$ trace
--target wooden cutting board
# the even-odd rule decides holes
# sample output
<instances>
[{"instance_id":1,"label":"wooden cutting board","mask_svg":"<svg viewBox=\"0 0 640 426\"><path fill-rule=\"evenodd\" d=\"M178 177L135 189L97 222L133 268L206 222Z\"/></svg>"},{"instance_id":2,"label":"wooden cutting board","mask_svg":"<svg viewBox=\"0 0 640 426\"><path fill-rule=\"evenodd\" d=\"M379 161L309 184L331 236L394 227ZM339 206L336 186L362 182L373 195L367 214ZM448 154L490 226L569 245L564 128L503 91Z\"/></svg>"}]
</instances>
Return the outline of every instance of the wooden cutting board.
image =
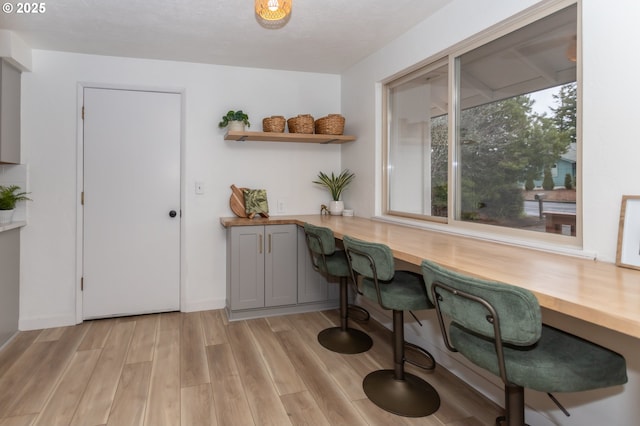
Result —
<instances>
[{"instance_id":1,"label":"wooden cutting board","mask_svg":"<svg viewBox=\"0 0 640 426\"><path fill-rule=\"evenodd\" d=\"M248 217L246 213L244 198L243 188L239 188L232 184L231 187L232 193L230 199L230 207L234 214L238 216L243 218Z\"/></svg>"}]
</instances>

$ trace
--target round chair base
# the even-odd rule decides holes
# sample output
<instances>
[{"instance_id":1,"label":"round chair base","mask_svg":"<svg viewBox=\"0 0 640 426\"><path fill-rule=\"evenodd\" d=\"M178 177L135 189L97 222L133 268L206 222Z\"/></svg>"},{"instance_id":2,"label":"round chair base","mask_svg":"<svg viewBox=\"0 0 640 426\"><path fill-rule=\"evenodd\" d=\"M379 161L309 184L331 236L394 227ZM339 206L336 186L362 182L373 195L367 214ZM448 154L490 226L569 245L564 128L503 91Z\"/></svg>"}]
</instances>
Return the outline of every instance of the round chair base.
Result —
<instances>
[{"instance_id":1,"label":"round chair base","mask_svg":"<svg viewBox=\"0 0 640 426\"><path fill-rule=\"evenodd\" d=\"M495 426L500 426L507 425L507 421L506 416L500 416L496 418ZM523 426L530 426L530 425L525 423L525 425Z\"/></svg>"},{"instance_id":2,"label":"round chair base","mask_svg":"<svg viewBox=\"0 0 640 426\"><path fill-rule=\"evenodd\" d=\"M319 343L324 347L334 352L345 354L355 354L364 352L371 348L373 344L372 339L365 333L357 329L349 328L344 332L340 327L331 327L320 332L317 337Z\"/></svg>"},{"instance_id":3,"label":"round chair base","mask_svg":"<svg viewBox=\"0 0 640 426\"><path fill-rule=\"evenodd\" d=\"M440 399L436 390L427 382L416 376L405 372L405 380L395 380L394 370L378 370L367 375L363 381L363 389L368 398L379 407L394 414L407 417L421 417L429 415L437 411L440 405Z\"/></svg>"}]
</instances>

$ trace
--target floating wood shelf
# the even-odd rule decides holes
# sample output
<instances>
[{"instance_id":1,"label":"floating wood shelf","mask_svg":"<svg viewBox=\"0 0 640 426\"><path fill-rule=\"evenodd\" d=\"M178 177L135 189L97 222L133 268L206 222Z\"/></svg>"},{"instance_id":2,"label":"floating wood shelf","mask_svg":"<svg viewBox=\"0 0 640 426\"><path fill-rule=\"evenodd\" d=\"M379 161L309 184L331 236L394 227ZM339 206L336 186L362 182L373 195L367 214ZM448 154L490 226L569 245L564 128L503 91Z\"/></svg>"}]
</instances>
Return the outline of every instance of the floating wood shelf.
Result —
<instances>
[{"instance_id":1,"label":"floating wood shelf","mask_svg":"<svg viewBox=\"0 0 640 426\"><path fill-rule=\"evenodd\" d=\"M339 144L356 140L355 136L341 135L311 134L289 133L261 132L233 131L228 131L225 135L224 140L245 141L285 142L311 143L326 144Z\"/></svg>"}]
</instances>

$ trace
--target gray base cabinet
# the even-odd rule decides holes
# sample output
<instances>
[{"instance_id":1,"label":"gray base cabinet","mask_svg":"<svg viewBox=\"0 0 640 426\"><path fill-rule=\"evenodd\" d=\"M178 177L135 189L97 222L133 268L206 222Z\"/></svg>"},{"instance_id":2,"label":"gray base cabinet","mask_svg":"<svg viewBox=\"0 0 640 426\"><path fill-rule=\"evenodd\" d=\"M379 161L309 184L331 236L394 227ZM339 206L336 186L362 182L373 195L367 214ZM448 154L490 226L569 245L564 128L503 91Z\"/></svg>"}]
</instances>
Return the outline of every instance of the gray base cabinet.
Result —
<instances>
[{"instance_id":1,"label":"gray base cabinet","mask_svg":"<svg viewBox=\"0 0 640 426\"><path fill-rule=\"evenodd\" d=\"M20 133L20 105L21 75L20 71L11 65L5 59L0 59L0 163L19 164L21 160Z\"/></svg>"},{"instance_id":2,"label":"gray base cabinet","mask_svg":"<svg viewBox=\"0 0 640 426\"><path fill-rule=\"evenodd\" d=\"M0 232L0 271L2 272L0 282L0 347L5 343L18 331L19 311L19 276L20 254L20 230L16 228L8 231Z\"/></svg>"},{"instance_id":3,"label":"gray base cabinet","mask_svg":"<svg viewBox=\"0 0 640 426\"><path fill-rule=\"evenodd\" d=\"M312 269L304 237L304 231L296 225L264 225L234 226L227 228L227 294L226 309L230 320L242 319L333 308L337 306L337 293L328 291L327 281Z\"/></svg>"}]
</instances>

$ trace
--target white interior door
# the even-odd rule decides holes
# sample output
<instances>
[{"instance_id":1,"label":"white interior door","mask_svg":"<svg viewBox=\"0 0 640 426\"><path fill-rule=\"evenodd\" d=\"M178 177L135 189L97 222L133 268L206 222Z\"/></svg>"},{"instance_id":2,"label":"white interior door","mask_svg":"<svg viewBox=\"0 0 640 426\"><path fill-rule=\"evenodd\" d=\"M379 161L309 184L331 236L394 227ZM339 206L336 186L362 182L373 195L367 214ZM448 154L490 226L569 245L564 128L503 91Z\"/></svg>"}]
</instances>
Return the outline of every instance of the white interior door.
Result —
<instances>
[{"instance_id":1,"label":"white interior door","mask_svg":"<svg viewBox=\"0 0 640 426\"><path fill-rule=\"evenodd\" d=\"M83 285L83 318L93 318L178 310L180 295L180 165L181 95L176 93L84 88L84 134Z\"/></svg>"}]
</instances>

